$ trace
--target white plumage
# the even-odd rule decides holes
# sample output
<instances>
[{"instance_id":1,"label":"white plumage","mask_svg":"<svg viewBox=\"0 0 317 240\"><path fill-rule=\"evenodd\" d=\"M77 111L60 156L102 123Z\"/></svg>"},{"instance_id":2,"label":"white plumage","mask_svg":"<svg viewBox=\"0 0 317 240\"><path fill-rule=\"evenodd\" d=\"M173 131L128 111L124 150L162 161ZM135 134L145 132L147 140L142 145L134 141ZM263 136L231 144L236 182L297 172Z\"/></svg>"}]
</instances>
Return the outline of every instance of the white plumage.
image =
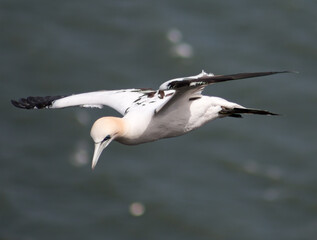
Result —
<instances>
[{"instance_id":1,"label":"white plumage","mask_svg":"<svg viewBox=\"0 0 317 240\"><path fill-rule=\"evenodd\" d=\"M114 109L123 115L123 118L113 117L104 117L97 120L92 127L91 132L91 136L95 143L95 150L92 163L92 168L94 168L104 148L108 146L111 141L115 140L121 143L131 145L154 141L163 138L168 138L182 135L197 128L214 119L228 116L233 117L240 117L244 113L267 115L277 115L264 110L249 109L237 104L218 97L203 96L201 93L206 86L214 83L232 80L263 76L274 74L288 72L271 72L243 73L228 75L218 75L208 74L203 72L195 76L173 79L166 82L161 85L158 90L146 89L130 89L92 92L65 96L32 97L22 98L17 101L12 100L13 105L20 108L29 109L56 108L64 108L74 106L102 108L104 106L108 106Z\"/></svg>"}]
</instances>

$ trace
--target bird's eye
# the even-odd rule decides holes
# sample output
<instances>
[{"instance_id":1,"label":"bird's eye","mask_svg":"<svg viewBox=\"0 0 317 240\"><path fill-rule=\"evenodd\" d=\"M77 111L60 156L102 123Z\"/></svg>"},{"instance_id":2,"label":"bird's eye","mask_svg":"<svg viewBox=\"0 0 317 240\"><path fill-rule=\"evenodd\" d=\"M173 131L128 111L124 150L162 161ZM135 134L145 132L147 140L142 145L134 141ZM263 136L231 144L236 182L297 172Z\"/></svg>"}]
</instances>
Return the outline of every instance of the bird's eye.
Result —
<instances>
[{"instance_id":1,"label":"bird's eye","mask_svg":"<svg viewBox=\"0 0 317 240\"><path fill-rule=\"evenodd\" d=\"M112 137L109 135L108 135L103 139L103 142L108 140Z\"/></svg>"}]
</instances>

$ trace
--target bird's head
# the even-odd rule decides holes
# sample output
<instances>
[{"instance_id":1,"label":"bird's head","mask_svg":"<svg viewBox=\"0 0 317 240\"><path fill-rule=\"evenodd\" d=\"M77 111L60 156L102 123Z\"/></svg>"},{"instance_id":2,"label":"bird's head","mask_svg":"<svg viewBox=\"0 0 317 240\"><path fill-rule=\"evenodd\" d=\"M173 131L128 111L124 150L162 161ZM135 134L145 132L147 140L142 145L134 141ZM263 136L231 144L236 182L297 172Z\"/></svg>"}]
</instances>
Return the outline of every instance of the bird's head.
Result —
<instances>
[{"instance_id":1,"label":"bird's head","mask_svg":"<svg viewBox=\"0 0 317 240\"><path fill-rule=\"evenodd\" d=\"M90 134L95 144L95 148L92 163L92 169L94 169L103 150L104 149L116 138L122 135L124 131L124 126L123 121L121 118L111 117L104 117L99 119L92 125L91 132Z\"/></svg>"}]
</instances>

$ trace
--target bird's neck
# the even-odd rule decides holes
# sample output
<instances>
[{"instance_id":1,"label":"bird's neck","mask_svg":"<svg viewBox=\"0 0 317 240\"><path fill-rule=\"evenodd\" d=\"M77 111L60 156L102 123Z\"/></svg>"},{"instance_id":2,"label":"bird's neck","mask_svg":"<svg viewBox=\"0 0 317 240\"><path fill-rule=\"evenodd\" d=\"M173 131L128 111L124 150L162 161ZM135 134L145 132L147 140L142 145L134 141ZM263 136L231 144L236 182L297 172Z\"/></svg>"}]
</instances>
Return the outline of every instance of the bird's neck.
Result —
<instances>
[{"instance_id":1,"label":"bird's neck","mask_svg":"<svg viewBox=\"0 0 317 240\"><path fill-rule=\"evenodd\" d=\"M121 137L125 135L127 127L126 128L126 124L123 118L115 117L104 117L106 118L108 122L112 124L114 129L115 129L116 135L117 137Z\"/></svg>"}]
</instances>

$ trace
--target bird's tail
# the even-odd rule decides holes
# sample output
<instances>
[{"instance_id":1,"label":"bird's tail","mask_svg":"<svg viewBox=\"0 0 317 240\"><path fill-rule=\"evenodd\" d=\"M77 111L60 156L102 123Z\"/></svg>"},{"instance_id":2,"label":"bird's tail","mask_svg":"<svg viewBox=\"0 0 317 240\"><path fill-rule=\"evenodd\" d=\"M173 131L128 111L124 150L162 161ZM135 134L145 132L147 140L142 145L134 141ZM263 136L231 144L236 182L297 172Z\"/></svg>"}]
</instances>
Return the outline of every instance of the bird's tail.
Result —
<instances>
[{"instance_id":1,"label":"bird's tail","mask_svg":"<svg viewBox=\"0 0 317 240\"><path fill-rule=\"evenodd\" d=\"M224 117L227 116L231 117L242 118L242 115L240 114L249 114L266 115L280 115L275 113L274 113L264 110L255 109L243 108L230 108L222 107L222 109L219 113L220 115Z\"/></svg>"}]
</instances>

